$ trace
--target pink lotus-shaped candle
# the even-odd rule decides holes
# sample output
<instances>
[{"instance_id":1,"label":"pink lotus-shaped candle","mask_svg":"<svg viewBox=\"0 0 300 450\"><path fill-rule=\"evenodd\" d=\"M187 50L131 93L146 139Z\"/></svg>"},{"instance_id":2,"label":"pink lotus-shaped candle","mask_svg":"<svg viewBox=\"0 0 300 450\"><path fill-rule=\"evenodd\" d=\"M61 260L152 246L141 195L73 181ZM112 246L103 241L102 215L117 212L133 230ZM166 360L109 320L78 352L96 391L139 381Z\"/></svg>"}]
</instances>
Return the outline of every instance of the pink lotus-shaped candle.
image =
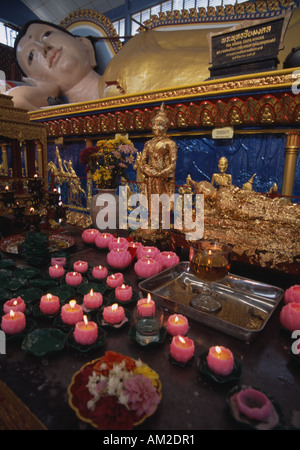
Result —
<instances>
[{"instance_id":1,"label":"pink lotus-shaped candle","mask_svg":"<svg viewBox=\"0 0 300 450\"><path fill-rule=\"evenodd\" d=\"M153 259L157 259L158 258L160 254L160 250L156 247L152 246L143 246L143 245L138 248L136 255L138 259L145 257L149 257Z\"/></svg>"},{"instance_id":2,"label":"pink lotus-shaped candle","mask_svg":"<svg viewBox=\"0 0 300 450\"><path fill-rule=\"evenodd\" d=\"M57 313L60 307L60 304L59 299L57 296L53 295L50 293L47 294L42 296L40 300L40 311L44 314L48 315L52 315Z\"/></svg>"},{"instance_id":3,"label":"pink lotus-shaped candle","mask_svg":"<svg viewBox=\"0 0 300 450\"><path fill-rule=\"evenodd\" d=\"M116 248L120 248L128 250L127 249L129 244L127 239L120 237L116 238L111 239L108 245L109 250L115 249Z\"/></svg>"},{"instance_id":4,"label":"pink lotus-shaped candle","mask_svg":"<svg viewBox=\"0 0 300 450\"><path fill-rule=\"evenodd\" d=\"M180 260L177 254L173 252L169 251L165 251L160 253L159 258L160 264L161 262L162 269L166 269L175 265L179 263Z\"/></svg>"},{"instance_id":5,"label":"pink lotus-shaped candle","mask_svg":"<svg viewBox=\"0 0 300 450\"><path fill-rule=\"evenodd\" d=\"M5 302L3 308L4 313L9 313L12 309L14 312L19 311L24 313L26 308L26 305L23 299L19 296L17 298L13 298Z\"/></svg>"},{"instance_id":6,"label":"pink lotus-shaped candle","mask_svg":"<svg viewBox=\"0 0 300 450\"><path fill-rule=\"evenodd\" d=\"M236 396L237 405L240 412L242 413L251 420L262 421L266 420L269 416L272 409L272 405L270 401L266 395L260 391L252 388L245 388L239 392Z\"/></svg>"},{"instance_id":7,"label":"pink lotus-shaped candle","mask_svg":"<svg viewBox=\"0 0 300 450\"><path fill-rule=\"evenodd\" d=\"M119 269L125 269L131 262L131 256L128 250L124 248L113 248L107 255L107 262L111 267Z\"/></svg>"},{"instance_id":8,"label":"pink lotus-shaped candle","mask_svg":"<svg viewBox=\"0 0 300 450\"><path fill-rule=\"evenodd\" d=\"M234 358L230 350L222 346L215 346L210 348L207 358L207 364L210 370L217 375L224 376L228 376L232 372L234 364Z\"/></svg>"},{"instance_id":9,"label":"pink lotus-shaped candle","mask_svg":"<svg viewBox=\"0 0 300 450\"><path fill-rule=\"evenodd\" d=\"M92 276L97 279L105 279L107 277L108 271L106 267L99 265L100 266L95 266L92 271Z\"/></svg>"},{"instance_id":10,"label":"pink lotus-shaped candle","mask_svg":"<svg viewBox=\"0 0 300 450\"><path fill-rule=\"evenodd\" d=\"M113 304L113 305L105 307L102 314L105 321L110 324L118 324L123 321L123 320L125 316L125 312L122 306L120 306L117 304Z\"/></svg>"},{"instance_id":11,"label":"pink lotus-shaped candle","mask_svg":"<svg viewBox=\"0 0 300 450\"><path fill-rule=\"evenodd\" d=\"M295 285L293 286L292 286L288 289L285 291L284 298L285 303L289 303L292 302L296 303L300 303L300 285Z\"/></svg>"},{"instance_id":12,"label":"pink lotus-shaped candle","mask_svg":"<svg viewBox=\"0 0 300 450\"><path fill-rule=\"evenodd\" d=\"M96 238L100 233L98 230L94 229L87 229L83 231L82 236L82 240L87 244L94 244Z\"/></svg>"},{"instance_id":13,"label":"pink lotus-shaped candle","mask_svg":"<svg viewBox=\"0 0 300 450\"><path fill-rule=\"evenodd\" d=\"M85 295L83 301L85 306L89 309L93 309L98 308L101 306L102 306L103 300L102 294L99 292L94 292L92 288L90 291L90 292Z\"/></svg>"},{"instance_id":14,"label":"pink lotus-shaped candle","mask_svg":"<svg viewBox=\"0 0 300 450\"><path fill-rule=\"evenodd\" d=\"M65 272L64 268L63 267L56 264L52 266L52 264L49 268L49 276L52 278L59 278L63 276Z\"/></svg>"},{"instance_id":15,"label":"pink lotus-shaped candle","mask_svg":"<svg viewBox=\"0 0 300 450\"><path fill-rule=\"evenodd\" d=\"M107 286L111 288L115 288L122 285L124 282L124 278L122 273L120 272L118 272L107 277L106 282Z\"/></svg>"},{"instance_id":16,"label":"pink lotus-shaped candle","mask_svg":"<svg viewBox=\"0 0 300 450\"><path fill-rule=\"evenodd\" d=\"M96 237L94 242L97 247L103 249L108 248L109 242L113 239L113 235L109 233L99 233Z\"/></svg>"},{"instance_id":17,"label":"pink lotus-shaped candle","mask_svg":"<svg viewBox=\"0 0 300 450\"><path fill-rule=\"evenodd\" d=\"M66 258L64 257L52 257L51 260L51 266L53 266L57 265L63 267L66 265Z\"/></svg>"},{"instance_id":18,"label":"pink lotus-shaped candle","mask_svg":"<svg viewBox=\"0 0 300 450\"><path fill-rule=\"evenodd\" d=\"M137 276L141 278L148 278L155 275L159 272L160 272L161 267L159 261L156 260L148 257L143 257L139 259L138 259L134 266L134 270Z\"/></svg>"},{"instance_id":19,"label":"pink lotus-shaped candle","mask_svg":"<svg viewBox=\"0 0 300 450\"><path fill-rule=\"evenodd\" d=\"M290 302L283 306L281 311L280 314L280 321L283 327L288 330L292 332L296 330L300 330L300 303L292 302Z\"/></svg>"},{"instance_id":20,"label":"pink lotus-shaped candle","mask_svg":"<svg viewBox=\"0 0 300 450\"><path fill-rule=\"evenodd\" d=\"M69 272L67 273L65 278L67 284L74 287L79 286L82 282L83 281L82 276L80 273L75 271L76 272Z\"/></svg>"},{"instance_id":21,"label":"pink lotus-shaped candle","mask_svg":"<svg viewBox=\"0 0 300 450\"><path fill-rule=\"evenodd\" d=\"M179 335L183 336L187 334L189 327L188 321L186 317L180 314L173 314L168 318L167 325L167 331L171 336Z\"/></svg>"},{"instance_id":22,"label":"pink lotus-shaped candle","mask_svg":"<svg viewBox=\"0 0 300 450\"><path fill-rule=\"evenodd\" d=\"M81 345L91 345L97 340L98 334L98 327L96 323L92 321L88 321L87 316L83 315L83 321L80 321L76 323L75 328L73 335L76 342Z\"/></svg>"},{"instance_id":23,"label":"pink lotus-shaped candle","mask_svg":"<svg viewBox=\"0 0 300 450\"><path fill-rule=\"evenodd\" d=\"M75 325L79 320L80 322L83 318L83 311L82 306L77 304L75 300L71 300L68 304L64 305L61 309L61 318L63 322L69 325Z\"/></svg>"},{"instance_id":24,"label":"pink lotus-shaped candle","mask_svg":"<svg viewBox=\"0 0 300 450\"><path fill-rule=\"evenodd\" d=\"M132 291L132 287L128 285L122 284L122 285L115 288L115 296L117 300L124 302L130 301L132 297L133 293Z\"/></svg>"},{"instance_id":25,"label":"pink lotus-shaped candle","mask_svg":"<svg viewBox=\"0 0 300 450\"><path fill-rule=\"evenodd\" d=\"M170 347L170 355L177 361L181 363L187 363L194 355L195 348L194 341L186 336L184 337L180 335L177 335L172 338L172 341Z\"/></svg>"},{"instance_id":26,"label":"pink lotus-shaped candle","mask_svg":"<svg viewBox=\"0 0 300 450\"><path fill-rule=\"evenodd\" d=\"M1 325L1 329L7 334L11 335L20 333L25 329L26 325L26 321L25 314L20 311L16 311L15 313L12 309L11 311L3 316L2 317Z\"/></svg>"},{"instance_id":27,"label":"pink lotus-shaped candle","mask_svg":"<svg viewBox=\"0 0 300 450\"><path fill-rule=\"evenodd\" d=\"M88 268L88 263L86 261L82 261L80 260L75 262L74 261L73 267L74 271L81 273L83 273L87 272Z\"/></svg>"}]
</instances>

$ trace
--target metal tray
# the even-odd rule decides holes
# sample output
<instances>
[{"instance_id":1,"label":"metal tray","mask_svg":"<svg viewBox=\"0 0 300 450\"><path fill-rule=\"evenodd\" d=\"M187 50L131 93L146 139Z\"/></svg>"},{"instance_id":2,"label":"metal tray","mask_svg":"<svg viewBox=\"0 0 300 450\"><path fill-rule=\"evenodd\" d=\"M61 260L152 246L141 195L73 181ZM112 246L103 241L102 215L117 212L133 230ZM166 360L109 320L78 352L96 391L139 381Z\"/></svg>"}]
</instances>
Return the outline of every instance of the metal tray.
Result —
<instances>
[{"instance_id":1,"label":"metal tray","mask_svg":"<svg viewBox=\"0 0 300 450\"><path fill-rule=\"evenodd\" d=\"M219 311L212 313L202 312L189 305L191 299L201 293L203 284L190 270L189 262L182 262L177 265L139 283L140 288L144 295L150 293L157 304L169 311L183 314L189 318L247 342L254 340L263 329L285 293L282 289L229 273L221 282L211 283L223 307Z\"/></svg>"}]
</instances>

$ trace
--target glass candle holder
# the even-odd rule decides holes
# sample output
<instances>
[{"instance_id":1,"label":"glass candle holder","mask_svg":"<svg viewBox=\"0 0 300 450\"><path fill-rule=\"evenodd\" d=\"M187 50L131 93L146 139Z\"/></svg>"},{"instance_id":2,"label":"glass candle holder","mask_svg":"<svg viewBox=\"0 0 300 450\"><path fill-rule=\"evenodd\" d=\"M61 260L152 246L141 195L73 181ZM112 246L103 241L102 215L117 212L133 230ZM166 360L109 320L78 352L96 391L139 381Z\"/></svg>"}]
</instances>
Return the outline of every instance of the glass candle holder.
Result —
<instances>
[{"instance_id":1,"label":"glass candle holder","mask_svg":"<svg viewBox=\"0 0 300 450\"><path fill-rule=\"evenodd\" d=\"M163 309L159 307L154 309L152 315L143 315L138 308L135 308L133 312L133 320L136 333L136 341L142 345L146 345L155 342L159 342L160 334L161 330L163 326L164 316Z\"/></svg>"},{"instance_id":2,"label":"glass candle holder","mask_svg":"<svg viewBox=\"0 0 300 450\"><path fill-rule=\"evenodd\" d=\"M219 310L222 306L215 293L214 294L212 283L219 281L225 277L228 273L231 265L231 257L232 249L231 245L224 244L214 240L200 240L191 245L190 249L189 258L190 268L192 273L203 282L203 291L201 295L194 297L191 301L191 305L197 309L209 312L214 312Z\"/></svg>"}]
</instances>

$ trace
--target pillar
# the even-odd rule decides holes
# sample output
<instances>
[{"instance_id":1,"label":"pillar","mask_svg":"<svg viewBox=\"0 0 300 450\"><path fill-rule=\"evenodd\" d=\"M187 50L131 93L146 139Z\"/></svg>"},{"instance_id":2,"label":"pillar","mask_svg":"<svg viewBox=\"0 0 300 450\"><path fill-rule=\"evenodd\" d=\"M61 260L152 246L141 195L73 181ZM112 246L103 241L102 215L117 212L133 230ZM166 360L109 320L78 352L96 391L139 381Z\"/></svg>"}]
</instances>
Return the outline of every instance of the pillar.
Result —
<instances>
[{"instance_id":1,"label":"pillar","mask_svg":"<svg viewBox=\"0 0 300 450\"><path fill-rule=\"evenodd\" d=\"M291 196L293 195L294 180L295 178L296 166L300 143L300 131L290 131L286 133L287 136L285 152L285 162L283 179L282 188L282 195Z\"/></svg>"}]
</instances>

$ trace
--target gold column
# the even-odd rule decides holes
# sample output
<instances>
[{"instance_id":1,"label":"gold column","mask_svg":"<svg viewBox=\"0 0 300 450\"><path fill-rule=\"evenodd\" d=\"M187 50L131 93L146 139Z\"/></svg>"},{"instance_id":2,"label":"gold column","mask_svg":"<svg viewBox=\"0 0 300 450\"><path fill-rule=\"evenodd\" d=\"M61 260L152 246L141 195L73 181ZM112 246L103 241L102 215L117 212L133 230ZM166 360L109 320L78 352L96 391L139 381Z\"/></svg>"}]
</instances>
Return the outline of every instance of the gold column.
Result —
<instances>
[{"instance_id":1,"label":"gold column","mask_svg":"<svg viewBox=\"0 0 300 450\"><path fill-rule=\"evenodd\" d=\"M90 171L87 174L87 187L86 191L87 195L87 208L91 207L90 206L92 195L92 179ZM86 147L92 147L93 145L92 139L90 138L86 138L85 141Z\"/></svg>"},{"instance_id":2,"label":"gold column","mask_svg":"<svg viewBox=\"0 0 300 450\"><path fill-rule=\"evenodd\" d=\"M8 175L8 164L7 153L6 144L2 143L4 144L1 144L2 152L2 157L4 173L7 177Z\"/></svg>"},{"instance_id":3,"label":"gold column","mask_svg":"<svg viewBox=\"0 0 300 450\"><path fill-rule=\"evenodd\" d=\"M40 177L43 177L43 161L42 150L42 146L40 142L38 141L36 141L37 153L38 168L38 173Z\"/></svg>"},{"instance_id":4,"label":"gold column","mask_svg":"<svg viewBox=\"0 0 300 450\"><path fill-rule=\"evenodd\" d=\"M295 175L297 159L300 143L300 131L291 131L286 133L287 137L285 153L285 163L283 179L282 188L282 195L293 196L293 191Z\"/></svg>"}]
</instances>

